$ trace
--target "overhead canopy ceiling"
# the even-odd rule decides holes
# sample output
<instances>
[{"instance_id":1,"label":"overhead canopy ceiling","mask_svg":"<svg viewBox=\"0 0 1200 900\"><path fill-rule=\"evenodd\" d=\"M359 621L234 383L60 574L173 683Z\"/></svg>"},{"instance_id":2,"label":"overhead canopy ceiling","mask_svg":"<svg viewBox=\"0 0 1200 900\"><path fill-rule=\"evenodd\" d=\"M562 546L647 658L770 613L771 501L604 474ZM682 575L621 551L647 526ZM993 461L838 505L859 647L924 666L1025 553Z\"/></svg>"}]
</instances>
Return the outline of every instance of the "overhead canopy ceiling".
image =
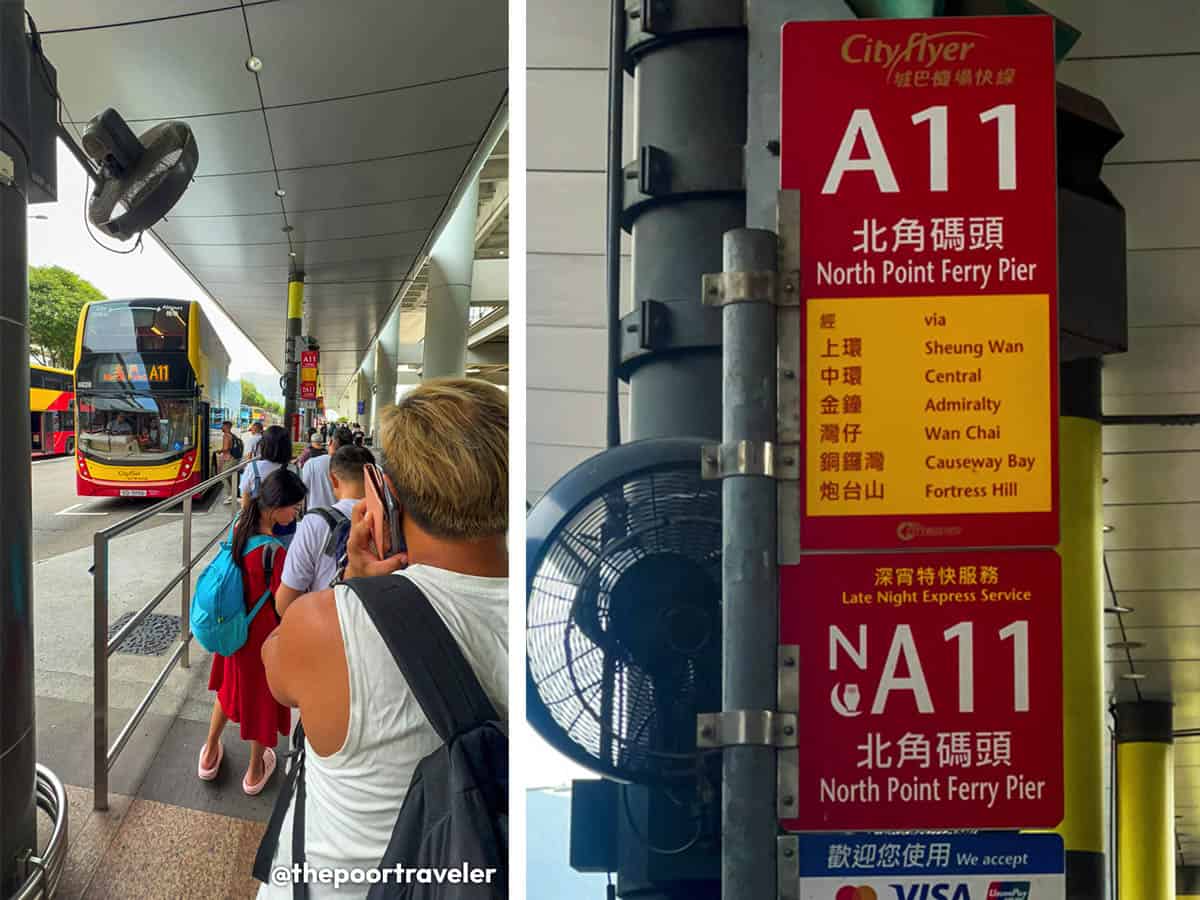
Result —
<instances>
[{"instance_id":1,"label":"overhead canopy ceiling","mask_svg":"<svg viewBox=\"0 0 1200 900\"><path fill-rule=\"evenodd\" d=\"M111 105L140 133L163 119L185 120L195 132L200 160L196 180L155 233L278 369L283 367L286 284L293 268L306 274L306 328L325 345L366 350L406 282L506 98L507 83L507 4L446 0L436 3L399 3L394 0L246 0L242 5L203 0L27 0L57 74L69 130L77 136L90 117ZM326 395L338 397L353 368L326 374ZM257 76L245 66L251 54L263 62Z\"/></svg>"}]
</instances>

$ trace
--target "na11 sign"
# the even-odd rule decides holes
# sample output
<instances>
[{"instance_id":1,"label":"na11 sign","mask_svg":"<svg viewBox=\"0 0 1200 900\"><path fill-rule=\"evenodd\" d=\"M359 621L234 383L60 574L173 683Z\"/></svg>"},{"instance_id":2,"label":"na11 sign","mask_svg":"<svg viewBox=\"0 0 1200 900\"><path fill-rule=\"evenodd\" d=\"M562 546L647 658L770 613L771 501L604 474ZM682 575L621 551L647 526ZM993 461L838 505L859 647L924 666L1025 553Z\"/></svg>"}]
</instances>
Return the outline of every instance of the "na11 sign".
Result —
<instances>
[{"instance_id":1,"label":"na11 sign","mask_svg":"<svg viewBox=\"0 0 1200 900\"><path fill-rule=\"evenodd\" d=\"M1050 828L1062 821L1063 809L1061 561L1054 550L995 550L898 554L805 556L798 565L781 567L780 643L797 648L800 722L797 750L781 753L780 764L795 788L796 816L781 823L791 831Z\"/></svg>"}]
</instances>

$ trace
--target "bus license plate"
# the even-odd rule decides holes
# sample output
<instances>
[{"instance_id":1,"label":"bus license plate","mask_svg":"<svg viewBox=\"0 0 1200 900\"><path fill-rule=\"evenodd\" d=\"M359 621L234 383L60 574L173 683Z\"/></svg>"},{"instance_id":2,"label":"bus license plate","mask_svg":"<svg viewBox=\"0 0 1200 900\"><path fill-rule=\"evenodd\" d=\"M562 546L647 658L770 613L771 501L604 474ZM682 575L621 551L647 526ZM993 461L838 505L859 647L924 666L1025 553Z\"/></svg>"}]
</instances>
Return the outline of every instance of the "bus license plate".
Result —
<instances>
[{"instance_id":1,"label":"bus license plate","mask_svg":"<svg viewBox=\"0 0 1200 900\"><path fill-rule=\"evenodd\" d=\"M119 493L123 497L146 497L148 492L144 489L121 489Z\"/></svg>"}]
</instances>

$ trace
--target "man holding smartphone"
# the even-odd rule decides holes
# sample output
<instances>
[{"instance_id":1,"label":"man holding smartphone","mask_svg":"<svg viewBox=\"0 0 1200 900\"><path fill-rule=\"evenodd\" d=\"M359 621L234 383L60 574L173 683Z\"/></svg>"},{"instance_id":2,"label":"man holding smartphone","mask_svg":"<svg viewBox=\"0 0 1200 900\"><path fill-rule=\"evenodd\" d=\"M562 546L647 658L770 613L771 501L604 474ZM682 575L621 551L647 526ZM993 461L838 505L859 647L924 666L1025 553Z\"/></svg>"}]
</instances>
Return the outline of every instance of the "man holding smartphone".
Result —
<instances>
[{"instance_id":1,"label":"man holding smartphone","mask_svg":"<svg viewBox=\"0 0 1200 900\"><path fill-rule=\"evenodd\" d=\"M507 396L495 386L473 379L436 379L425 383L382 412L379 434L389 487L395 491L405 552L380 554L374 545L365 501L355 506L347 546L347 577L408 578L442 620L500 718L507 717L507 518L508 496ZM442 745L361 601L348 585L296 598L262 650L268 682L277 701L300 709L305 732L303 840L307 864L317 868L371 869L379 865L418 762ZM272 855L272 866L291 866L296 801L292 796ZM259 897L290 897L291 887L263 884ZM367 895L367 885L343 887L337 897ZM310 884L310 897L329 896L331 888Z\"/></svg>"},{"instance_id":2,"label":"man holding smartphone","mask_svg":"<svg viewBox=\"0 0 1200 900\"><path fill-rule=\"evenodd\" d=\"M330 586L344 561L340 558L347 545L352 512L364 497L364 470L375 465L371 451L351 445L340 447L330 459L325 476L331 483L334 503L310 508L298 525L296 533L289 548L282 575L282 583L276 594L276 608L280 616L300 596L311 591L320 591Z\"/></svg>"}]
</instances>

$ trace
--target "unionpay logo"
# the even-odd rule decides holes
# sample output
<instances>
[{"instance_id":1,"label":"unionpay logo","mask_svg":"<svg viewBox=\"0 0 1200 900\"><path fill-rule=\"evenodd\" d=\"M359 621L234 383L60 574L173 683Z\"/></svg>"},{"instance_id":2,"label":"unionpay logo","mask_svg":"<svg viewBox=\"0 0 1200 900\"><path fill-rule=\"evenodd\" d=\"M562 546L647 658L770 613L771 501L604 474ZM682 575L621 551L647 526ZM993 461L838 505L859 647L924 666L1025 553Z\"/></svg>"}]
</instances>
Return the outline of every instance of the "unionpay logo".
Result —
<instances>
[{"instance_id":1,"label":"unionpay logo","mask_svg":"<svg viewBox=\"0 0 1200 900\"><path fill-rule=\"evenodd\" d=\"M1031 883L1026 881L1022 882L1009 881L1011 882L991 882L988 888L987 900L1029 900L1031 892Z\"/></svg>"},{"instance_id":2,"label":"unionpay logo","mask_svg":"<svg viewBox=\"0 0 1200 900\"><path fill-rule=\"evenodd\" d=\"M848 885L840 888L835 896L835 900L878 900L877 894L875 890L868 886L852 886Z\"/></svg>"}]
</instances>

